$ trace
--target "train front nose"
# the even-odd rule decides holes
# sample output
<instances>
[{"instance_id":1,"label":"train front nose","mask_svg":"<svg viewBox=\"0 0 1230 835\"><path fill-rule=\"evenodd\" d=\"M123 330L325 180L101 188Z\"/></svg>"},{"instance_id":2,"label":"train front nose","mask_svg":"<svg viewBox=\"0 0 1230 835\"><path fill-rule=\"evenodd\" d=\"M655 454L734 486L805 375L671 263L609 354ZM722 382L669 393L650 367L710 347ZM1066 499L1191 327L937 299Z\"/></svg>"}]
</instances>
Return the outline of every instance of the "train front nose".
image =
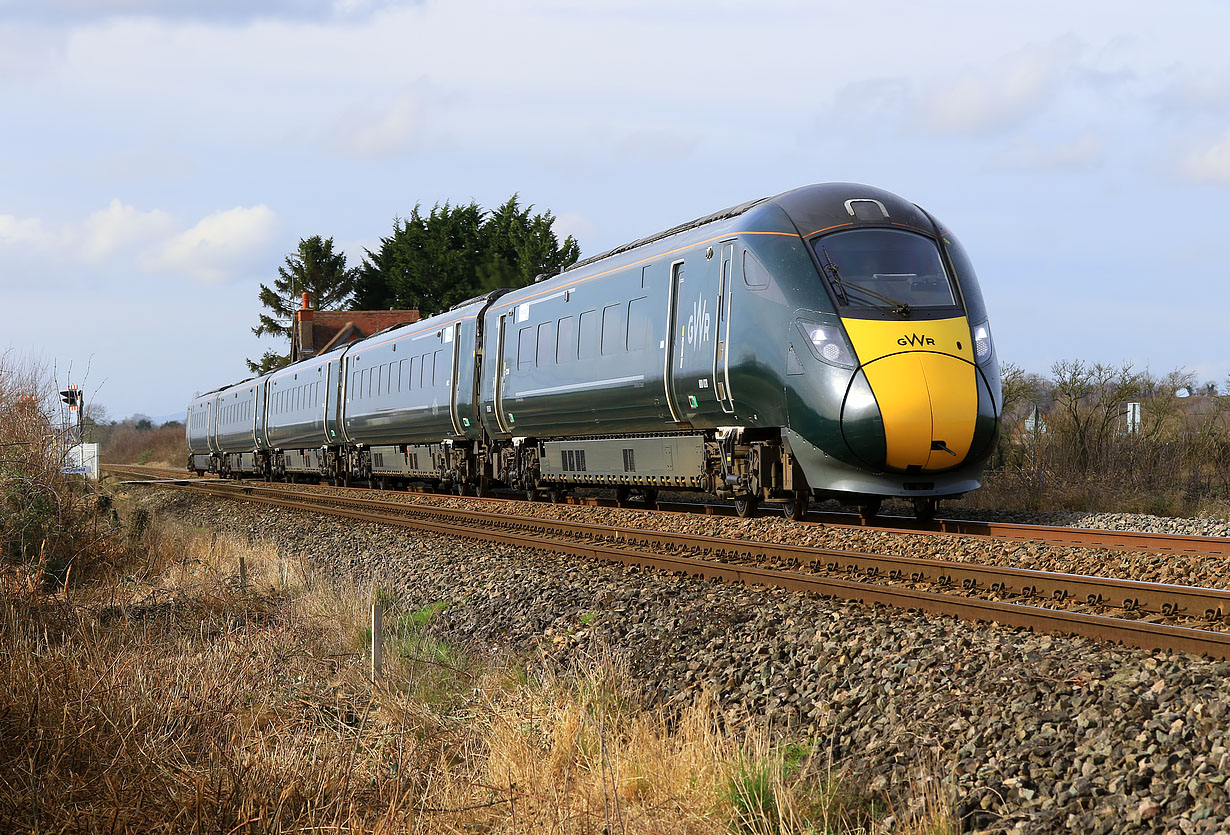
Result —
<instances>
[{"instance_id":1,"label":"train front nose","mask_svg":"<svg viewBox=\"0 0 1230 835\"><path fill-rule=\"evenodd\" d=\"M842 407L842 433L853 454L873 468L905 472L943 470L964 464L973 444L979 409L979 382L976 367L966 360L941 353L911 351L884 356L862 366L852 381Z\"/></svg>"}]
</instances>

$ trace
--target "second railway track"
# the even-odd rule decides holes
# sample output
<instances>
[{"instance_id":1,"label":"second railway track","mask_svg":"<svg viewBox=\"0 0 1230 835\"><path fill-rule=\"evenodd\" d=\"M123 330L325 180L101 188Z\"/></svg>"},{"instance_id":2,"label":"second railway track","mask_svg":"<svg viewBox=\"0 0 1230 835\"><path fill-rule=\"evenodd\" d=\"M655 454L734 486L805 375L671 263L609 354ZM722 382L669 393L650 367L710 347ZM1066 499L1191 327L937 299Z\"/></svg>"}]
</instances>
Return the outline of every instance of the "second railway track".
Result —
<instances>
[{"instance_id":1,"label":"second railway track","mask_svg":"<svg viewBox=\"0 0 1230 835\"><path fill-rule=\"evenodd\" d=\"M351 519L615 561L732 582L757 583L864 602L1118 642L1144 648L1190 652L1213 657L1230 657L1230 632L1221 631L1230 612L1230 591L916 558L562 521L469 509L451 508L217 480L178 479L164 483L196 492ZM1072 605L1121 610L1123 618L1072 610ZM1204 620L1216 629L1198 629L1157 620ZM113 472L148 477L149 469L110 467Z\"/></svg>"}]
</instances>

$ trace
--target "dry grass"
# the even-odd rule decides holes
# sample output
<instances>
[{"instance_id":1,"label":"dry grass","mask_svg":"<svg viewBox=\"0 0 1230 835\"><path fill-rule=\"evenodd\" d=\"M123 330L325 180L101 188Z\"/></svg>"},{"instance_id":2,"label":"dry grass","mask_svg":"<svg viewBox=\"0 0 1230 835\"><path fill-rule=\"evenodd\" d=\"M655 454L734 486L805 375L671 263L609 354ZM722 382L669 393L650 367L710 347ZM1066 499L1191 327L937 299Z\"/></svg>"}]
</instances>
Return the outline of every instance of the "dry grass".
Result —
<instances>
[{"instance_id":1,"label":"dry grass","mask_svg":"<svg viewBox=\"0 0 1230 835\"><path fill-rule=\"evenodd\" d=\"M757 728L728 733L711 699L676 713L645 711L628 700L619 662L608 655L567 674L480 662L431 638L427 624L438 606L412 610L387 595L385 676L372 684L366 654L369 595L335 585L302 560L283 558L271 544L241 545L154 519L147 527L140 512L130 515L129 559L109 574L50 596L12 582L4 588L0 670L0 831L77 832L350 832L711 833L864 832L889 811L817 750L773 740ZM947 805L929 800L898 814L898 832L949 832ZM240 557L246 566L246 585L237 578Z\"/></svg>"},{"instance_id":2,"label":"dry grass","mask_svg":"<svg viewBox=\"0 0 1230 835\"><path fill-rule=\"evenodd\" d=\"M97 435L105 435L100 442L100 457L103 462L164 466L183 467L188 459L184 425L171 425L146 429L137 429L134 425L121 424L106 428L105 434L102 429L94 430Z\"/></svg>"}]
</instances>

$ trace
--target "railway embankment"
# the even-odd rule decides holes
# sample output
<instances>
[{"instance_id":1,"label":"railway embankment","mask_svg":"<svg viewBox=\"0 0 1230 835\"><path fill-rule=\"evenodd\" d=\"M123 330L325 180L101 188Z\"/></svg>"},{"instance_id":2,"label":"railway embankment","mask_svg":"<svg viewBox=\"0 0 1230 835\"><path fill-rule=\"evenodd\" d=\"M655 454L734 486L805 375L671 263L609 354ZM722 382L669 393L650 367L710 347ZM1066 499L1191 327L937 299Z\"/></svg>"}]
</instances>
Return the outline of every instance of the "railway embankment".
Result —
<instances>
[{"instance_id":1,"label":"railway embankment","mask_svg":"<svg viewBox=\"0 0 1230 835\"><path fill-rule=\"evenodd\" d=\"M310 556L342 583L385 588L417 605L439 608L430 625L434 639L482 653L528 657L562 670L614 651L627 666L629 684L643 704L679 708L713 697L728 727L766 726L860 776L870 795L922 798L906 789L923 781L950 798L962 831L1209 832L1224 830L1230 813L1224 781L1230 766L1230 709L1220 695L1229 663L881 609L768 590L725 585L525 550L168 494L152 500L159 511L230 537L277 540L288 555ZM1142 570L1173 583L1199 569L1211 581L1224 576L1215 562L1186 563L1197 558L1123 555L1058 549L1056 566L1076 558L1116 560L1121 571ZM778 520L726 520L678 517L678 525L728 525L765 536L787 536ZM1030 544L984 545L1024 561L1052 559ZM541 512L588 513L613 521L618 510L554 507ZM961 540L932 538L930 548L955 549ZM868 531L839 534L843 537L886 535ZM839 535L818 527L809 536Z\"/></svg>"}]
</instances>

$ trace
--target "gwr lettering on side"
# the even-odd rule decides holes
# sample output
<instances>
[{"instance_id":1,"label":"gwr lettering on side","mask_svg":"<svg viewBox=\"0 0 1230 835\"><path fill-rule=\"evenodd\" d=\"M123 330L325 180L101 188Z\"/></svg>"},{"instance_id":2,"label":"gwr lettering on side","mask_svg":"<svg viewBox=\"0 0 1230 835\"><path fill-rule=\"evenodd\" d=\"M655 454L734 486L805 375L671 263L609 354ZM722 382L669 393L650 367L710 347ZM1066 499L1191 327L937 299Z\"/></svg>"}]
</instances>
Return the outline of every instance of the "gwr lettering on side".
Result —
<instances>
[{"instance_id":1,"label":"gwr lettering on side","mask_svg":"<svg viewBox=\"0 0 1230 835\"><path fill-rule=\"evenodd\" d=\"M897 340L897 344L908 347L910 346L917 347L921 347L929 345L935 345L935 340L924 335L910 334L911 335L901 337Z\"/></svg>"},{"instance_id":2,"label":"gwr lettering on side","mask_svg":"<svg viewBox=\"0 0 1230 835\"><path fill-rule=\"evenodd\" d=\"M698 299L692 306L692 313L687 323L686 338L688 344L694 347L709 341L711 337L711 321L708 306L708 301L704 299Z\"/></svg>"}]
</instances>

